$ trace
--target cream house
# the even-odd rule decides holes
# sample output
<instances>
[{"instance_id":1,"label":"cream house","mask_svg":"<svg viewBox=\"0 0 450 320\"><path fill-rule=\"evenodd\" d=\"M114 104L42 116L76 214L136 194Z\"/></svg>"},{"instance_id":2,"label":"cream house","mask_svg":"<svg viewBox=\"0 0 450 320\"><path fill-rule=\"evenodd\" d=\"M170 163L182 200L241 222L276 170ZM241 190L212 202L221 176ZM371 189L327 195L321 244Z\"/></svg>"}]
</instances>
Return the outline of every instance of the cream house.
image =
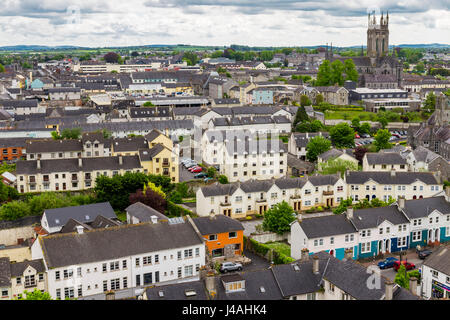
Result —
<instances>
[{"instance_id":1,"label":"cream house","mask_svg":"<svg viewBox=\"0 0 450 320\"><path fill-rule=\"evenodd\" d=\"M10 267L11 269L11 284L12 298L24 296L24 291L32 292L36 289L43 292L48 291L47 284L47 276L43 260L38 258L37 260L33 260L20 262L16 263L11 263Z\"/></svg>"},{"instance_id":2,"label":"cream house","mask_svg":"<svg viewBox=\"0 0 450 320\"><path fill-rule=\"evenodd\" d=\"M381 152L377 153L366 153L363 158L363 171L374 171L372 172L381 171L389 171L404 172L408 171L408 166L407 162L399 153L393 152Z\"/></svg>"}]
</instances>

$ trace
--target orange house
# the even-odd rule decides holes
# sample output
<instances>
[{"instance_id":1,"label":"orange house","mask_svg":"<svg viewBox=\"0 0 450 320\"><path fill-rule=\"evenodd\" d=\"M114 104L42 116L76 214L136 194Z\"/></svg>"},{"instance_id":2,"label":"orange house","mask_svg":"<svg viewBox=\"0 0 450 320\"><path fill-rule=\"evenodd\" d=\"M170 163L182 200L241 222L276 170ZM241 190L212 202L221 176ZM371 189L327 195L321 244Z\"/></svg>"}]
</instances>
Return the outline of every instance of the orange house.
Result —
<instances>
[{"instance_id":1,"label":"orange house","mask_svg":"<svg viewBox=\"0 0 450 320\"><path fill-rule=\"evenodd\" d=\"M240 222L224 215L216 215L208 217L201 217L193 219L194 222L201 235L205 238L205 242L209 252L214 257L223 257L221 256L229 257L242 254L243 250L243 233L244 227Z\"/></svg>"},{"instance_id":2,"label":"orange house","mask_svg":"<svg viewBox=\"0 0 450 320\"><path fill-rule=\"evenodd\" d=\"M24 152L25 146L25 138L1 138L0 141L0 162L5 161L9 161L17 159L19 159L23 156L25 156Z\"/></svg>"}]
</instances>

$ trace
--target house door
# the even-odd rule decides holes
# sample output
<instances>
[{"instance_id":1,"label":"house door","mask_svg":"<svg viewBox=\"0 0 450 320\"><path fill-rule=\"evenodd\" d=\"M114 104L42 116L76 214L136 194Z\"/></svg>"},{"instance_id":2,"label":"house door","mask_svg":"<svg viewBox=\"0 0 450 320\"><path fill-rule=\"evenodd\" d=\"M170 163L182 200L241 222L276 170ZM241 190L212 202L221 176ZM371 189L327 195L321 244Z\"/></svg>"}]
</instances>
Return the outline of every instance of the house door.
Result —
<instances>
[{"instance_id":1,"label":"house door","mask_svg":"<svg viewBox=\"0 0 450 320\"><path fill-rule=\"evenodd\" d=\"M330 255L334 256L334 250L330 250L329 254L330 252Z\"/></svg>"},{"instance_id":2,"label":"house door","mask_svg":"<svg viewBox=\"0 0 450 320\"><path fill-rule=\"evenodd\" d=\"M384 252L383 246L384 242L385 241L381 240L378 242L378 254L380 254Z\"/></svg>"},{"instance_id":3,"label":"house door","mask_svg":"<svg viewBox=\"0 0 450 320\"><path fill-rule=\"evenodd\" d=\"M390 253L391 241L390 239L386 239L385 242L384 252Z\"/></svg>"},{"instance_id":4,"label":"house door","mask_svg":"<svg viewBox=\"0 0 450 320\"><path fill-rule=\"evenodd\" d=\"M434 234L432 229L431 228L428 232L428 241L430 242L434 242Z\"/></svg>"},{"instance_id":5,"label":"house door","mask_svg":"<svg viewBox=\"0 0 450 320\"><path fill-rule=\"evenodd\" d=\"M66 183L63 183L63 190L66 190Z\"/></svg>"},{"instance_id":6,"label":"house door","mask_svg":"<svg viewBox=\"0 0 450 320\"><path fill-rule=\"evenodd\" d=\"M224 209L223 211L223 215L230 217L231 217L231 209Z\"/></svg>"},{"instance_id":7,"label":"house door","mask_svg":"<svg viewBox=\"0 0 450 320\"><path fill-rule=\"evenodd\" d=\"M438 227L436 230L435 228L434 235L434 241L439 241L439 239L440 231Z\"/></svg>"}]
</instances>

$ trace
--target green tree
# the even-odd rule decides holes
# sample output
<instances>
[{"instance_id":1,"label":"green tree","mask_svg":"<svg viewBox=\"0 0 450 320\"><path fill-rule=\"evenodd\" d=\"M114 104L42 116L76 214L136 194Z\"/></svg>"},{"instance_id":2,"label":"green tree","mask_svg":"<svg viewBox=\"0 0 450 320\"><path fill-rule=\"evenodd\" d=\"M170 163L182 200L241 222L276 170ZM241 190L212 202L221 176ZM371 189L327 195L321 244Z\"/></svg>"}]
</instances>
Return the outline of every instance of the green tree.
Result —
<instances>
[{"instance_id":1,"label":"green tree","mask_svg":"<svg viewBox=\"0 0 450 320\"><path fill-rule=\"evenodd\" d=\"M409 278L406 272L406 269L404 265L402 264L401 264L395 276L394 282L398 284L402 287L406 289L409 289Z\"/></svg>"},{"instance_id":2,"label":"green tree","mask_svg":"<svg viewBox=\"0 0 450 320\"><path fill-rule=\"evenodd\" d=\"M352 59L348 59L344 61L344 71L346 75L345 80L348 80L356 82L358 81L359 75L357 71L356 67Z\"/></svg>"},{"instance_id":3,"label":"green tree","mask_svg":"<svg viewBox=\"0 0 450 320\"><path fill-rule=\"evenodd\" d=\"M356 117L352 119L352 126L354 129L355 130L358 132L361 130L359 130L360 128L360 118L358 117Z\"/></svg>"},{"instance_id":4,"label":"green tree","mask_svg":"<svg viewBox=\"0 0 450 320\"><path fill-rule=\"evenodd\" d=\"M187 52L184 52L182 60L188 62L186 63L190 66L193 66L197 64L199 60L198 55L193 52L189 51L185 51Z\"/></svg>"},{"instance_id":5,"label":"green tree","mask_svg":"<svg viewBox=\"0 0 450 320\"><path fill-rule=\"evenodd\" d=\"M387 129L379 129L376 134L374 138L375 139L373 143L376 147L377 152L378 151L382 149L388 149L392 148L392 144L389 141L391 134Z\"/></svg>"},{"instance_id":6,"label":"green tree","mask_svg":"<svg viewBox=\"0 0 450 320\"><path fill-rule=\"evenodd\" d=\"M342 86L344 82L343 71L344 73L344 64L339 60L335 60L331 65L331 81L330 85L337 85Z\"/></svg>"},{"instance_id":7,"label":"green tree","mask_svg":"<svg viewBox=\"0 0 450 320\"><path fill-rule=\"evenodd\" d=\"M30 215L30 209L28 205L24 202L22 201L14 201L3 204L0 208L0 220L16 220L23 217Z\"/></svg>"},{"instance_id":8,"label":"green tree","mask_svg":"<svg viewBox=\"0 0 450 320\"><path fill-rule=\"evenodd\" d=\"M303 123L301 122L309 121L309 118L304 107L302 106L300 106L297 110L296 115L293 124L294 129L296 127L298 123Z\"/></svg>"},{"instance_id":9,"label":"green tree","mask_svg":"<svg viewBox=\"0 0 450 320\"><path fill-rule=\"evenodd\" d=\"M24 290L25 298L22 296L16 299L19 300L53 300L48 292L42 292L36 288L34 291L30 292L26 290L25 291Z\"/></svg>"},{"instance_id":10,"label":"green tree","mask_svg":"<svg viewBox=\"0 0 450 320\"><path fill-rule=\"evenodd\" d=\"M436 95L432 92L430 92L427 96L424 103L424 108L428 109L429 110L433 110L435 109L436 99Z\"/></svg>"},{"instance_id":11,"label":"green tree","mask_svg":"<svg viewBox=\"0 0 450 320\"><path fill-rule=\"evenodd\" d=\"M58 134L58 132L56 131L52 131L51 134L53 140L58 140L63 138Z\"/></svg>"},{"instance_id":12,"label":"green tree","mask_svg":"<svg viewBox=\"0 0 450 320\"><path fill-rule=\"evenodd\" d=\"M377 116L377 119L383 129L385 128L388 123L389 122L387 118L384 114L381 114Z\"/></svg>"},{"instance_id":13,"label":"green tree","mask_svg":"<svg viewBox=\"0 0 450 320\"><path fill-rule=\"evenodd\" d=\"M64 129L61 134L61 138L64 139L79 139L79 136L80 138L82 132L81 128L74 128L70 129Z\"/></svg>"},{"instance_id":14,"label":"green tree","mask_svg":"<svg viewBox=\"0 0 450 320\"><path fill-rule=\"evenodd\" d=\"M425 70L425 66L423 62L421 61L417 63L414 69L415 71L419 73L423 73Z\"/></svg>"},{"instance_id":15,"label":"green tree","mask_svg":"<svg viewBox=\"0 0 450 320\"><path fill-rule=\"evenodd\" d=\"M152 102L148 101L144 103L143 106L144 107L154 107L155 106Z\"/></svg>"},{"instance_id":16,"label":"green tree","mask_svg":"<svg viewBox=\"0 0 450 320\"><path fill-rule=\"evenodd\" d=\"M303 107L311 105L311 101L308 96L304 95L301 95L300 99L300 103L301 107Z\"/></svg>"},{"instance_id":17,"label":"green tree","mask_svg":"<svg viewBox=\"0 0 450 320\"><path fill-rule=\"evenodd\" d=\"M322 94L319 93L319 95L318 93L315 99L315 104L318 105L319 105L324 102L324 98Z\"/></svg>"},{"instance_id":18,"label":"green tree","mask_svg":"<svg viewBox=\"0 0 450 320\"><path fill-rule=\"evenodd\" d=\"M5 72L5 68L1 63L0 65L0 73L4 73Z\"/></svg>"},{"instance_id":19,"label":"green tree","mask_svg":"<svg viewBox=\"0 0 450 320\"><path fill-rule=\"evenodd\" d=\"M213 167L209 167L207 170L207 176L211 178L215 178L215 176L217 172L215 168Z\"/></svg>"},{"instance_id":20,"label":"green tree","mask_svg":"<svg viewBox=\"0 0 450 320\"><path fill-rule=\"evenodd\" d=\"M317 160L318 156L319 155L327 151L331 148L331 141L327 139L322 136L317 136L310 139L310 140L307 145L307 150L306 157L310 162L314 162Z\"/></svg>"},{"instance_id":21,"label":"green tree","mask_svg":"<svg viewBox=\"0 0 450 320\"><path fill-rule=\"evenodd\" d=\"M290 225L295 219L295 213L292 207L285 201L277 204L272 208L267 211L264 215L263 225L263 229L266 231L274 232L278 234L282 234L286 232L290 231Z\"/></svg>"},{"instance_id":22,"label":"green tree","mask_svg":"<svg viewBox=\"0 0 450 320\"><path fill-rule=\"evenodd\" d=\"M338 148L353 148L355 144L354 142L355 134L354 130L346 123L344 122L338 124L334 126L330 129L330 137L333 144L335 146Z\"/></svg>"},{"instance_id":23,"label":"green tree","mask_svg":"<svg viewBox=\"0 0 450 320\"><path fill-rule=\"evenodd\" d=\"M229 182L227 176L223 175L220 175L218 178L218 182L221 184L228 184Z\"/></svg>"},{"instance_id":24,"label":"green tree","mask_svg":"<svg viewBox=\"0 0 450 320\"><path fill-rule=\"evenodd\" d=\"M360 125L359 129L359 133L362 134L368 134L370 133L371 127L369 123L365 122L364 123Z\"/></svg>"},{"instance_id":25,"label":"green tree","mask_svg":"<svg viewBox=\"0 0 450 320\"><path fill-rule=\"evenodd\" d=\"M332 74L330 62L329 60L324 60L320 66L317 74L316 85L319 86L327 86L331 84L332 82Z\"/></svg>"}]
</instances>

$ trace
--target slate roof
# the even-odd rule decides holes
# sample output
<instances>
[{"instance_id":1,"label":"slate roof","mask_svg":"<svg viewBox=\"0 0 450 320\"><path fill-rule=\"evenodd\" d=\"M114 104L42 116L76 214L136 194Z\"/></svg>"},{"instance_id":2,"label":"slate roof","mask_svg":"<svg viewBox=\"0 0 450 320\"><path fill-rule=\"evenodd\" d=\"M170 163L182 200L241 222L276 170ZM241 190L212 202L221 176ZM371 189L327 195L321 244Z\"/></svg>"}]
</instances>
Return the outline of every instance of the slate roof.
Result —
<instances>
[{"instance_id":1,"label":"slate roof","mask_svg":"<svg viewBox=\"0 0 450 320\"><path fill-rule=\"evenodd\" d=\"M98 215L90 225L91 227L95 229L100 228L106 228L114 226L118 226L122 225L122 223L116 220L114 220L110 218L108 218L102 215Z\"/></svg>"},{"instance_id":2,"label":"slate roof","mask_svg":"<svg viewBox=\"0 0 450 320\"><path fill-rule=\"evenodd\" d=\"M166 148L161 144L157 144L152 148L151 149L147 148L143 149L139 149L139 157L141 161L150 161L157 155Z\"/></svg>"},{"instance_id":3,"label":"slate roof","mask_svg":"<svg viewBox=\"0 0 450 320\"><path fill-rule=\"evenodd\" d=\"M342 235L347 234L356 233L357 231L351 222L347 219L345 214L341 214L339 215L331 215L327 216L315 217L303 219L300 223L301 227L309 239L332 236L337 235Z\"/></svg>"},{"instance_id":4,"label":"slate roof","mask_svg":"<svg viewBox=\"0 0 450 320\"><path fill-rule=\"evenodd\" d=\"M302 148L306 148L307 145L310 139L316 136L321 135L326 138L329 139L329 133L327 132L321 132L319 133L294 133L293 135L297 148L301 149Z\"/></svg>"},{"instance_id":5,"label":"slate roof","mask_svg":"<svg viewBox=\"0 0 450 320\"><path fill-rule=\"evenodd\" d=\"M410 200L405 200L405 207L403 210L407 217L410 219L420 218L427 217L432 211L437 210L444 214L450 214L450 204L446 201L444 195L439 197L434 197L418 199Z\"/></svg>"},{"instance_id":6,"label":"slate roof","mask_svg":"<svg viewBox=\"0 0 450 320\"><path fill-rule=\"evenodd\" d=\"M10 261L8 257L0 257L0 288L3 287L10 287L11 285L11 278Z\"/></svg>"},{"instance_id":7,"label":"slate roof","mask_svg":"<svg viewBox=\"0 0 450 320\"><path fill-rule=\"evenodd\" d=\"M333 185L340 179L340 175L339 174L335 174L333 175L321 175L309 176L308 179L314 186Z\"/></svg>"},{"instance_id":8,"label":"slate roof","mask_svg":"<svg viewBox=\"0 0 450 320\"><path fill-rule=\"evenodd\" d=\"M148 148L147 140L143 137L131 137L129 138L115 138L113 141L113 146L114 152L115 152L139 151L137 150L142 149Z\"/></svg>"},{"instance_id":9,"label":"slate roof","mask_svg":"<svg viewBox=\"0 0 450 320\"><path fill-rule=\"evenodd\" d=\"M384 152L382 153L367 153L364 155L368 158L367 159L369 165L377 165L381 164L392 165L402 164L406 165L407 163L405 159L401 157L399 153L393 152Z\"/></svg>"},{"instance_id":10,"label":"slate roof","mask_svg":"<svg viewBox=\"0 0 450 320\"><path fill-rule=\"evenodd\" d=\"M38 107L38 101L37 99L34 99L30 100L0 100L0 105L2 105L5 109L14 108L34 108Z\"/></svg>"},{"instance_id":11,"label":"slate roof","mask_svg":"<svg viewBox=\"0 0 450 320\"><path fill-rule=\"evenodd\" d=\"M21 277L28 266L30 266L35 269L37 273L43 273L46 271L44 263L45 262L41 259L37 259L35 260L26 260L22 262L11 263L10 267L11 273L11 277Z\"/></svg>"},{"instance_id":12,"label":"slate roof","mask_svg":"<svg viewBox=\"0 0 450 320\"><path fill-rule=\"evenodd\" d=\"M79 206L66 207L54 209L48 209L44 211L48 224L50 228L55 227L63 226L67 223L69 219L73 219L79 222L84 223L88 223L94 221L98 215L102 215L108 218L113 218L118 219L114 211L109 202L104 202L102 203L98 203Z\"/></svg>"},{"instance_id":13,"label":"slate roof","mask_svg":"<svg viewBox=\"0 0 450 320\"><path fill-rule=\"evenodd\" d=\"M361 171L352 171L345 174L347 184L363 184L371 179L381 184L404 185L411 184L418 180L426 184L431 184L435 185L439 184L435 177L432 173L428 172L394 172L395 174L391 176L391 172L385 171L369 171L365 172Z\"/></svg>"},{"instance_id":14,"label":"slate roof","mask_svg":"<svg viewBox=\"0 0 450 320\"><path fill-rule=\"evenodd\" d=\"M89 141L92 143L96 141L105 144L105 147L110 147L106 144L109 144L111 141L111 139L105 139L102 132L87 132L82 134L82 138L81 139L83 143L87 143L85 142Z\"/></svg>"},{"instance_id":15,"label":"slate roof","mask_svg":"<svg viewBox=\"0 0 450 320\"><path fill-rule=\"evenodd\" d=\"M385 221L389 221L394 225L405 224L409 224L409 220L397 209L397 206L386 206L388 207L370 208L366 209L354 210L352 219L350 219L358 230L366 229L375 228Z\"/></svg>"},{"instance_id":16,"label":"slate roof","mask_svg":"<svg viewBox=\"0 0 450 320\"><path fill-rule=\"evenodd\" d=\"M124 257L177 248L183 248L203 244L203 240L195 231L192 225L188 222L173 224L169 224L165 222L161 222L157 224L145 223L98 229L86 231L82 234L72 233L52 235L39 238L44 254L44 258L48 268L56 268L71 265L76 265L110 260Z\"/></svg>"},{"instance_id":17,"label":"slate roof","mask_svg":"<svg viewBox=\"0 0 450 320\"><path fill-rule=\"evenodd\" d=\"M344 153L352 157L354 157L351 150L346 150L344 151L333 148L319 155L318 157L322 159L322 161L328 161L329 159L333 159L338 157L344 154Z\"/></svg>"},{"instance_id":18,"label":"slate roof","mask_svg":"<svg viewBox=\"0 0 450 320\"><path fill-rule=\"evenodd\" d=\"M231 195L236 191L238 187L234 184L222 184L217 183L204 187L202 187L201 190L205 197L218 196L227 195Z\"/></svg>"},{"instance_id":19,"label":"slate roof","mask_svg":"<svg viewBox=\"0 0 450 320\"><path fill-rule=\"evenodd\" d=\"M193 219L195 224L202 235L206 235L224 233L235 231L245 230L242 223L236 220L231 218L224 215L216 215L212 218L210 217L200 217Z\"/></svg>"},{"instance_id":20,"label":"slate roof","mask_svg":"<svg viewBox=\"0 0 450 320\"><path fill-rule=\"evenodd\" d=\"M160 106L156 107L130 107L129 112L131 118L143 118L162 117L171 117L170 111L170 107L163 107Z\"/></svg>"},{"instance_id":21,"label":"slate roof","mask_svg":"<svg viewBox=\"0 0 450 320\"><path fill-rule=\"evenodd\" d=\"M450 276L450 246L446 245L448 246L443 246L439 248L435 251L429 256L427 258L424 262L423 265L424 265L431 268L443 273L448 276Z\"/></svg>"},{"instance_id":22,"label":"slate roof","mask_svg":"<svg viewBox=\"0 0 450 320\"><path fill-rule=\"evenodd\" d=\"M18 161L16 165L16 175L25 174L39 174L37 173L45 174L61 172L71 172L76 173L81 171L86 172L97 170L118 170L122 169L127 170L142 168L138 157L136 154L135 156L122 156L123 162L122 166L119 163L119 157L102 157L82 158L82 168L79 167L78 163L78 159L62 159L40 160L41 164L41 170L37 169L37 160Z\"/></svg>"},{"instance_id":23,"label":"slate roof","mask_svg":"<svg viewBox=\"0 0 450 320\"><path fill-rule=\"evenodd\" d=\"M310 256L308 261L301 262L297 261L291 264L276 265L272 267L272 271L275 277L282 294L284 298L296 295L299 295L316 292L320 289L319 283L320 285L321 275L325 267L325 263L319 263L319 267L320 273L316 275L312 271L312 256ZM294 265L299 267L298 271L294 270Z\"/></svg>"},{"instance_id":24,"label":"slate roof","mask_svg":"<svg viewBox=\"0 0 450 320\"><path fill-rule=\"evenodd\" d=\"M203 280L199 280L197 281L192 281L172 284L152 287L146 289L146 295L148 300L207 300L208 297L205 285ZM188 291L190 292L195 291L196 294L193 296L187 296L186 293ZM161 291L162 297L160 294Z\"/></svg>"},{"instance_id":25,"label":"slate roof","mask_svg":"<svg viewBox=\"0 0 450 320\"><path fill-rule=\"evenodd\" d=\"M152 142L155 139L161 135L163 135L162 132L156 129L153 129L151 132L146 135L145 134L145 138L148 142Z\"/></svg>"},{"instance_id":26,"label":"slate roof","mask_svg":"<svg viewBox=\"0 0 450 320\"><path fill-rule=\"evenodd\" d=\"M51 139L44 139L40 140L30 140L26 142L26 149L27 153L36 153L57 152L81 152L83 149L83 145L81 141L82 140L74 139L55 140Z\"/></svg>"},{"instance_id":27,"label":"slate roof","mask_svg":"<svg viewBox=\"0 0 450 320\"><path fill-rule=\"evenodd\" d=\"M125 209L127 213L131 216L138 218L140 222L151 222L151 217L156 215L158 219L168 220L167 219L169 218L165 216L165 215L149 206L146 205L140 202L136 202Z\"/></svg>"},{"instance_id":28,"label":"slate roof","mask_svg":"<svg viewBox=\"0 0 450 320\"><path fill-rule=\"evenodd\" d=\"M93 229L92 227L84 223L78 221L74 219L70 218L65 225L61 228L60 233L65 233L76 232L77 230L76 226L82 226L84 229L89 230Z\"/></svg>"},{"instance_id":29,"label":"slate roof","mask_svg":"<svg viewBox=\"0 0 450 320\"><path fill-rule=\"evenodd\" d=\"M271 180L255 180L251 179L240 184L240 188L246 193L262 192L266 192L271 188L275 181Z\"/></svg>"}]
</instances>

